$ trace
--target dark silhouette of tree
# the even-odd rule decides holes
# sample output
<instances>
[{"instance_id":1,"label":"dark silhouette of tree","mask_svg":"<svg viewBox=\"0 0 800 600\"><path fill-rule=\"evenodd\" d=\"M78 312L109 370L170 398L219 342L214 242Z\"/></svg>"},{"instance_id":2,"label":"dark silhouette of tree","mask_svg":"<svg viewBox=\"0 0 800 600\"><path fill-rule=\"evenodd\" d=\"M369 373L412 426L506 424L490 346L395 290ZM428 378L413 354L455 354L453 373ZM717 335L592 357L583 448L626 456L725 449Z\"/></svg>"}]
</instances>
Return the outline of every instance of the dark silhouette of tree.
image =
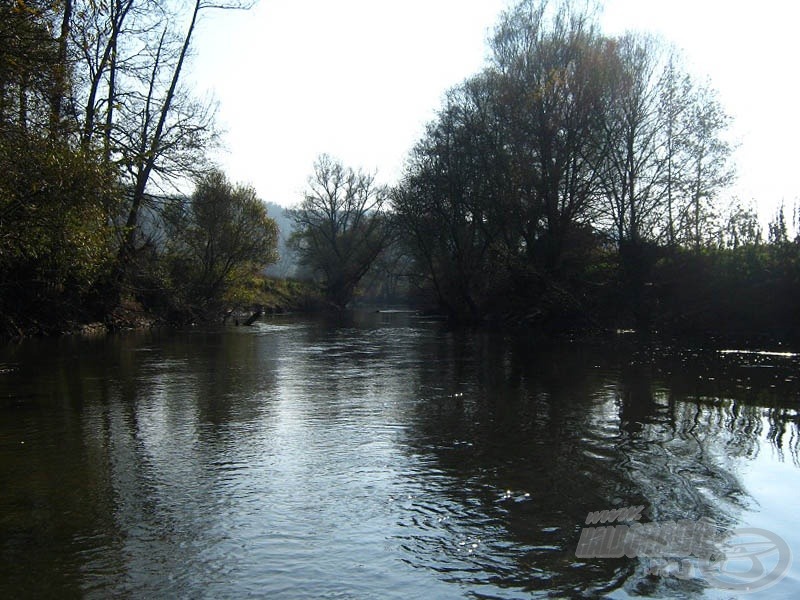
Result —
<instances>
[{"instance_id":1,"label":"dark silhouette of tree","mask_svg":"<svg viewBox=\"0 0 800 600\"><path fill-rule=\"evenodd\" d=\"M606 116L603 111L609 100L604 88L608 47L599 32L592 10L574 3L564 2L553 4L525 0L504 14L491 42L493 57L490 65L499 75L499 112L510 152L516 191L515 204L521 208L519 234L524 241L529 260L550 274L559 270L564 251L576 229L590 221L599 193L596 165L599 159L598 152L605 150L597 141Z\"/></svg>"},{"instance_id":2,"label":"dark silhouette of tree","mask_svg":"<svg viewBox=\"0 0 800 600\"><path fill-rule=\"evenodd\" d=\"M497 88L488 77L478 76L451 90L437 120L428 127L426 134L411 154L408 171L393 198L404 241L417 266L414 270L418 285L430 288L441 305L454 317L480 318L500 276L506 266L498 254L503 236L508 235L509 247L521 248L517 224L520 217L519 208L509 201L512 185L509 155L502 145L506 131L499 126L495 109Z\"/></svg>"},{"instance_id":3,"label":"dark silhouette of tree","mask_svg":"<svg viewBox=\"0 0 800 600\"><path fill-rule=\"evenodd\" d=\"M655 38L630 34L616 39L601 34L592 3L523 1L503 14L489 45L492 53L487 69L449 91L442 109L412 152L405 175L395 195L395 206L418 282L429 289L447 312L460 318L479 319L516 297L520 305L581 308L598 271L591 265L608 240L616 246L622 295L631 300L634 312L644 318L642 294L662 242L691 244L698 248L715 236L713 200L731 179L730 146L721 138L729 120L709 88L696 86Z\"/></svg>"},{"instance_id":4,"label":"dark silhouette of tree","mask_svg":"<svg viewBox=\"0 0 800 600\"><path fill-rule=\"evenodd\" d=\"M288 243L297 254L300 264L322 282L327 300L336 308L344 308L352 299L359 282L390 240L391 226L386 210L388 199L388 189L376 185L373 175L347 168L328 155L321 155L315 163L313 175L309 179L309 187L299 207L288 212L295 223L295 229Z\"/></svg>"}]
</instances>

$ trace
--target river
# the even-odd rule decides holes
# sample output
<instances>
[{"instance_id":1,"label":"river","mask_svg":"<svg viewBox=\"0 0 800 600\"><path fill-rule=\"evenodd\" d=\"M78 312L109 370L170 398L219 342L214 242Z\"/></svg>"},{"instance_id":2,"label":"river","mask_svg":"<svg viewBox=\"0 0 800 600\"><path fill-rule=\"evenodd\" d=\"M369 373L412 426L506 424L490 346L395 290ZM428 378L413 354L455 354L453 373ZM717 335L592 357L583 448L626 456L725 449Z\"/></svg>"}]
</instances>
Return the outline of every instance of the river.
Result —
<instances>
[{"instance_id":1,"label":"river","mask_svg":"<svg viewBox=\"0 0 800 600\"><path fill-rule=\"evenodd\" d=\"M674 343L622 334L597 339L529 340L498 333L449 330L441 323L403 313L362 313L334 319L276 317L245 327L37 340L0 347L0 597L371 598L741 597L698 571L685 575L653 570L653 559L576 557L588 512L643 505L642 523L708 519L722 532L758 527L780 537L796 557L800 552L797 500L800 496L800 357L787 348ZM795 558L773 553L772 562L788 561L788 572L771 587L746 597L799 598L800 566Z\"/></svg>"}]
</instances>

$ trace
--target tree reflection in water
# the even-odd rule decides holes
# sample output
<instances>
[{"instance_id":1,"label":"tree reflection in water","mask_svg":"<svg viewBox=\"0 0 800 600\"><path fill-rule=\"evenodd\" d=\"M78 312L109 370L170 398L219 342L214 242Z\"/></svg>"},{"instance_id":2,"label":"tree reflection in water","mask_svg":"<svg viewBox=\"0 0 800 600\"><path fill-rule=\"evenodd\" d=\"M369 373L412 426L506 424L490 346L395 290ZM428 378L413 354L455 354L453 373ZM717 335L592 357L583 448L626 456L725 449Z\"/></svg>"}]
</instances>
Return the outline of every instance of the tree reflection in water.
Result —
<instances>
[{"instance_id":1,"label":"tree reflection in water","mask_svg":"<svg viewBox=\"0 0 800 600\"><path fill-rule=\"evenodd\" d=\"M313 321L288 317L251 328L37 342L6 349L0 359L0 592L3 597L73 595L106 597L131 595L315 597L474 597L642 595L687 597L709 592L705 581L649 577L643 560L577 559L574 553L588 512L644 504L646 521L709 518L725 529L753 520L783 536L797 550L791 509L782 498L799 492L797 356L725 352L618 336L601 340L529 341L478 331L451 332L402 314L371 319ZM784 476L772 489L763 482L779 469ZM756 501L771 508L766 515L752 510ZM792 572L788 586L796 592L798 576Z\"/></svg>"},{"instance_id":2,"label":"tree reflection in water","mask_svg":"<svg viewBox=\"0 0 800 600\"><path fill-rule=\"evenodd\" d=\"M403 541L412 563L436 569L444 565L447 579L534 591L593 595L623 586L633 594L694 593L705 588L705 582L648 578L641 563L625 559L576 560L575 549L587 512L644 504L646 521L711 518L720 528L735 528L750 499L737 474L741 460L755 458L766 442L783 461L785 452L798 465L797 384L790 374L798 365L794 356L765 376L715 351L696 352L621 340L540 344L518 343L494 335L449 333L422 353L431 358L422 373L417 395L423 400L415 405L412 449L441 470L433 497L447 496L447 506L428 507L430 514L424 519L425 498L408 509L409 536Z\"/></svg>"}]
</instances>

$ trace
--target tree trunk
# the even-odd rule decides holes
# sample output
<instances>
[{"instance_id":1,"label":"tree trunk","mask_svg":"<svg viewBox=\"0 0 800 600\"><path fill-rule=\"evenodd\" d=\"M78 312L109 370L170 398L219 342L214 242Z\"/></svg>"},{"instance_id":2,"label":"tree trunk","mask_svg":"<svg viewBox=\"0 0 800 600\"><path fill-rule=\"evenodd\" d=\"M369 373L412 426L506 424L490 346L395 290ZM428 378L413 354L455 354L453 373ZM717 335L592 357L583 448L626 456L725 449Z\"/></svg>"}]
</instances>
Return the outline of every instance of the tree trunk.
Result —
<instances>
[{"instance_id":1,"label":"tree trunk","mask_svg":"<svg viewBox=\"0 0 800 600\"><path fill-rule=\"evenodd\" d=\"M161 108L157 125L150 140L138 173L130 208L126 222L127 232L118 256L121 269L125 268L124 262L134 254L139 212L145 196L146 187L158 156L165 126L175 94L183 65L191 40L201 5L201 0L196 0L190 24L184 39L178 59L173 72L172 78Z\"/></svg>"},{"instance_id":2,"label":"tree trunk","mask_svg":"<svg viewBox=\"0 0 800 600\"><path fill-rule=\"evenodd\" d=\"M244 326L252 326L254 322L260 318L263 314L263 307L259 306L253 314L244 321Z\"/></svg>"},{"instance_id":3,"label":"tree trunk","mask_svg":"<svg viewBox=\"0 0 800 600\"><path fill-rule=\"evenodd\" d=\"M54 80L50 90L50 136L61 137L62 104L67 91L68 70L67 59L67 50L72 14L72 0L65 0L60 33L58 40L58 46L57 63L54 70Z\"/></svg>"}]
</instances>

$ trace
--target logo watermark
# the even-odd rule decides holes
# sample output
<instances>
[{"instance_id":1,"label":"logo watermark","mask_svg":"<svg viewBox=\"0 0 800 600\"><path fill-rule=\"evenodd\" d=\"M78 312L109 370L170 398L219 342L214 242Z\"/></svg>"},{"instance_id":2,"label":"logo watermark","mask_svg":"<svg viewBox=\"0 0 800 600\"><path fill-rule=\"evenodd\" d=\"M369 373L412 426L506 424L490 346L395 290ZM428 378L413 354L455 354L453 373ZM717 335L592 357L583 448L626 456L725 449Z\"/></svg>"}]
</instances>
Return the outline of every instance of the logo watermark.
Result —
<instances>
[{"instance_id":1,"label":"logo watermark","mask_svg":"<svg viewBox=\"0 0 800 600\"><path fill-rule=\"evenodd\" d=\"M588 513L575 553L577 558L637 558L646 560L647 574L688 579L704 578L711 586L731 591L746 592L764 590L777 582L787 574L792 562L791 548L781 537L768 530L757 528L742 528L726 532L719 529L709 519L668 521L656 523L639 523L644 506L634 506L625 508Z\"/></svg>"}]
</instances>

